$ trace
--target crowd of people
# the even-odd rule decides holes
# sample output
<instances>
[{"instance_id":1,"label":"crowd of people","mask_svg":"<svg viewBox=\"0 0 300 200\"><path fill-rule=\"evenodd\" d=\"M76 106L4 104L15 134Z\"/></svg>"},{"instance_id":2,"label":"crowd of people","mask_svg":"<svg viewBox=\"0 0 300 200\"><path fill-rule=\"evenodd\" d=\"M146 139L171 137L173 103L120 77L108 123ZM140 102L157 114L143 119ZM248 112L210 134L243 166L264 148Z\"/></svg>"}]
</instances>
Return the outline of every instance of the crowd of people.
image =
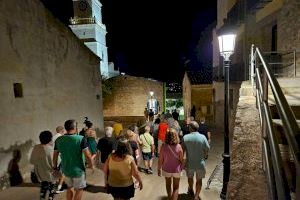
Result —
<instances>
[{"instance_id":1,"label":"crowd of people","mask_svg":"<svg viewBox=\"0 0 300 200\"><path fill-rule=\"evenodd\" d=\"M180 126L178 119L178 115L172 116L169 112L154 116L150 111L146 121L138 126L134 124L123 130L122 123L118 122L111 126L105 127L105 136L98 140L95 130L93 130L93 123L86 118L84 122L85 126L79 133L77 129L77 122L71 119L64 122L64 126L58 126L54 135L49 131L44 131L39 134L40 144L34 146L33 150L30 157L30 161L34 166L35 173L40 183L40 199L54 199L55 194L64 190L63 185L66 184L66 196L67 200L80 200L86 185L86 168L91 168L92 170L96 167L102 170L105 176L104 183L107 192L112 195L114 199L129 199L134 197L135 189L143 189L143 182L139 173L143 172L150 175L154 173L153 166L153 159L158 156L157 175L165 177L165 183L168 199L173 200L178 199L178 193L182 174L182 170L185 170L188 178L188 194L196 200L200 199L200 193L202 185L202 180L205 176L205 164L210 146L211 136L210 131L202 119L199 125L192 117L188 117L184 125ZM196 182L194 187L194 178L195 176ZM17 154L15 159L19 159Z\"/></svg>"}]
</instances>

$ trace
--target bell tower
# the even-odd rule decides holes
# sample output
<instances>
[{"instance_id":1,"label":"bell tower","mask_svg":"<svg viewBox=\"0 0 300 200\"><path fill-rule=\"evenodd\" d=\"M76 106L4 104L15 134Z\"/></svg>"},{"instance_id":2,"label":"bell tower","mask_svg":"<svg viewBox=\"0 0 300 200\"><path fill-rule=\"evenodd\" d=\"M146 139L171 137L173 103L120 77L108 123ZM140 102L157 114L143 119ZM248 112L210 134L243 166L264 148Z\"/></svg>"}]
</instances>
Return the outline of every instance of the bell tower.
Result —
<instances>
[{"instance_id":1,"label":"bell tower","mask_svg":"<svg viewBox=\"0 0 300 200\"><path fill-rule=\"evenodd\" d=\"M102 14L101 9L102 5L99 0L73 0L74 17L70 19L70 27L74 33L79 39L83 41L86 46L99 57L101 58L100 67L101 74L109 78L108 61L107 49L106 44L106 26L102 22Z\"/></svg>"}]
</instances>

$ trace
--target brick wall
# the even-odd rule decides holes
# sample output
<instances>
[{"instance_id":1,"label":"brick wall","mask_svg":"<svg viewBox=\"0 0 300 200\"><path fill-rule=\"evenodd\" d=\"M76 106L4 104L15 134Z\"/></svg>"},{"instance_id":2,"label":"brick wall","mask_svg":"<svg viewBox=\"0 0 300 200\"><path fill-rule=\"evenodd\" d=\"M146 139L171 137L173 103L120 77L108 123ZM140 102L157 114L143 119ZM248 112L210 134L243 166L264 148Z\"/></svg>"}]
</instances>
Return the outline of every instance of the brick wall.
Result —
<instances>
[{"instance_id":1,"label":"brick wall","mask_svg":"<svg viewBox=\"0 0 300 200\"><path fill-rule=\"evenodd\" d=\"M154 96L158 101L161 108L161 113L163 109L163 83L158 81L148 79L140 77L136 77L125 75L114 77L108 80L112 83L113 88L112 93L105 98L103 103L104 111L104 117L121 116L143 116L145 108L147 104L147 99L150 97L149 92L152 91L154 92Z\"/></svg>"}]
</instances>

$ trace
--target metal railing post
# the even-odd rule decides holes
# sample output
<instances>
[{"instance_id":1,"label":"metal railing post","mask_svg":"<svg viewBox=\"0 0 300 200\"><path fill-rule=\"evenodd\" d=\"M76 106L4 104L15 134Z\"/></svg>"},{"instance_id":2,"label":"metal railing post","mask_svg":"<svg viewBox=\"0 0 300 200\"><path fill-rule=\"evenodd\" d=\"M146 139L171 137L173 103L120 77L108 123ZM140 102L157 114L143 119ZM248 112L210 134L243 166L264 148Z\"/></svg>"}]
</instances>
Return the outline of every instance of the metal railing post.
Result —
<instances>
[{"instance_id":1,"label":"metal railing post","mask_svg":"<svg viewBox=\"0 0 300 200\"><path fill-rule=\"evenodd\" d=\"M250 74L250 78L252 87L254 90L254 72L255 74L254 69L254 46L252 43L251 48L251 62L250 71L251 69Z\"/></svg>"},{"instance_id":2,"label":"metal railing post","mask_svg":"<svg viewBox=\"0 0 300 200\"><path fill-rule=\"evenodd\" d=\"M293 53L294 67L294 77L296 77L296 51L295 49Z\"/></svg>"}]
</instances>

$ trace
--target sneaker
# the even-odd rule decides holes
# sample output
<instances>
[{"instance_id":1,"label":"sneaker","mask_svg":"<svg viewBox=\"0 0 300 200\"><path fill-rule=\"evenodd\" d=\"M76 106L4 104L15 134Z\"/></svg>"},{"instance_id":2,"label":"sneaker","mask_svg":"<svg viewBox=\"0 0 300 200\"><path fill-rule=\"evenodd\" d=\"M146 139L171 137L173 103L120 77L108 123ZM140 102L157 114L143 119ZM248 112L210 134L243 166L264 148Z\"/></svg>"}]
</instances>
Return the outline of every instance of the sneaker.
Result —
<instances>
[{"instance_id":1,"label":"sneaker","mask_svg":"<svg viewBox=\"0 0 300 200\"><path fill-rule=\"evenodd\" d=\"M65 191L63 190L57 190L53 193L58 194L63 193Z\"/></svg>"},{"instance_id":2,"label":"sneaker","mask_svg":"<svg viewBox=\"0 0 300 200\"><path fill-rule=\"evenodd\" d=\"M147 169L146 172L148 174L153 174L153 171L151 169Z\"/></svg>"}]
</instances>

